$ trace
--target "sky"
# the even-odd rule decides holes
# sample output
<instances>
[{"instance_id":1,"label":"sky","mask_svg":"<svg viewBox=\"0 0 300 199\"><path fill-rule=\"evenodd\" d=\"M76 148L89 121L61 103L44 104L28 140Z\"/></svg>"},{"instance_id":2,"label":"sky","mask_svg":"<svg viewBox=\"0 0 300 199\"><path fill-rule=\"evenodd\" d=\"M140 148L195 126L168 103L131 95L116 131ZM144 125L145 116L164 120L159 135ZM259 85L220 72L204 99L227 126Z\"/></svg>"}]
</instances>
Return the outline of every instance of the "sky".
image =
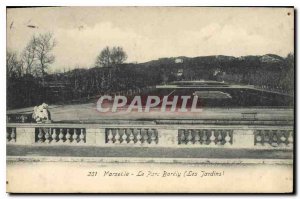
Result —
<instances>
[{"instance_id":1,"label":"sky","mask_svg":"<svg viewBox=\"0 0 300 199\"><path fill-rule=\"evenodd\" d=\"M49 69L53 71L62 71L63 69L84 68L93 67L97 56L105 46L122 46L128 56L127 62L144 62L164 57L171 57L184 56L191 57L211 55L227 55L232 56L261 55L271 53L285 56L289 53L294 51L294 14L292 8L226 8L182 7L55 7L51 8L14 8L7 9L7 49L20 53L34 34L52 32L57 44L53 51L56 59ZM35 26L35 29L27 26Z\"/></svg>"}]
</instances>

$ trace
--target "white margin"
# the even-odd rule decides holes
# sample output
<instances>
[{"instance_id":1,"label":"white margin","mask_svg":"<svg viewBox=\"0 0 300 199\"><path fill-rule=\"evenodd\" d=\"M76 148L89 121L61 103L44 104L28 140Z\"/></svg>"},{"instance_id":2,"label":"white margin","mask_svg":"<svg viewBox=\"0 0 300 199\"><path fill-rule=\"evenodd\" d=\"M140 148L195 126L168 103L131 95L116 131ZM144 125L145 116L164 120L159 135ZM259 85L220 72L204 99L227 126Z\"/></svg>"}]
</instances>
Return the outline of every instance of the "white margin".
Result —
<instances>
[{"instance_id":1,"label":"white margin","mask_svg":"<svg viewBox=\"0 0 300 199\"><path fill-rule=\"evenodd\" d=\"M1 110L0 120L1 122L1 132L0 144L1 148L0 153L1 160L0 167L0 198L16 197L20 198L32 198L30 197L38 198L51 197L51 195L43 196L39 195L39 196L24 195L20 196L10 196L5 193L6 189L5 181L6 175L6 140L5 135L6 127L6 121L5 117L6 109L6 69L5 65L6 43L6 6L295 6L298 12L296 16L299 16L300 0L274 0L270 1L254 0L243 0L245 1L237 0L201 0L137 0L103 0L99 1L93 0L45 0L41 1L33 0L2 0L0 3L0 44L0 58L1 68L0 77L1 81L0 85L1 93ZM157 198L173 198L174 196L154 196ZM296 47L297 51L296 57L299 57L298 43ZM299 82L297 82L297 94L300 90ZM106 196L93 195L89 197L101 197L106 198ZM115 198L132 197L127 195L128 196L115 196ZM296 20L296 27L299 27L299 20ZM296 178L299 180L299 166ZM298 67L297 71L297 75L299 78L300 71ZM256 195L255 198L263 198L264 196ZM86 196L81 195L77 198L86 198ZM299 181L297 184L297 190L299 193ZM280 195L280 198L284 198L289 196ZM67 196L55 196L58 198L63 198ZM174 197L188 197L186 196L178 195ZM206 198L210 197L206 195L200 197ZM252 196L243 196L246 198L252 198ZM299 117L297 117L297 124L299 124ZM299 136L297 136L297 143L299 143ZM297 147L297 154L299 154L299 147ZM299 96L296 104L299 104ZM192 196L197 198L197 195ZM139 198L143 196L138 196Z\"/></svg>"}]
</instances>

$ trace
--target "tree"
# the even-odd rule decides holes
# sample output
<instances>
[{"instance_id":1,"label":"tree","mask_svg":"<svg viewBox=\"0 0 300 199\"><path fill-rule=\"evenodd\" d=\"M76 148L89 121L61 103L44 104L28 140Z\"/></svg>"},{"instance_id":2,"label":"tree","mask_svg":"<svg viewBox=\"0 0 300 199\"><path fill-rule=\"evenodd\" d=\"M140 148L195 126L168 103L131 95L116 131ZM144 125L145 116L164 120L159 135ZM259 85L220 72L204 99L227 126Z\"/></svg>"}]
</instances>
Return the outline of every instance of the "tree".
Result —
<instances>
[{"instance_id":1,"label":"tree","mask_svg":"<svg viewBox=\"0 0 300 199\"><path fill-rule=\"evenodd\" d=\"M127 55L123 49L124 48L117 46L118 47L109 48L108 46L104 48L97 57L96 59L95 66L98 67L110 67L115 66L115 65L124 63L125 60L126 62L127 56Z\"/></svg>"},{"instance_id":2,"label":"tree","mask_svg":"<svg viewBox=\"0 0 300 199\"><path fill-rule=\"evenodd\" d=\"M6 62L7 76L10 77L15 76L19 77L21 76L23 71L22 64L18 58L17 52L8 50L6 56Z\"/></svg>"},{"instance_id":3,"label":"tree","mask_svg":"<svg viewBox=\"0 0 300 199\"><path fill-rule=\"evenodd\" d=\"M121 64L127 59L127 55L124 51L122 47L113 47L112 50L111 57L111 61L113 65L120 64Z\"/></svg>"},{"instance_id":4,"label":"tree","mask_svg":"<svg viewBox=\"0 0 300 199\"><path fill-rule=\"evenodd\" d=\"M109 46L105 47L97 57L95 65L98 67L109 67L111 64L111 55L109 47L107 47Z\"/></svg>"},{"instance_id":5,"label":"tree","mask_svg":"<svg viewBox=\"0 0 300 199\"><path fill-rule=\"evenodd\" d=\"M23 65L24 70L25 68L25 74L32 74L33 69L36 59L36 52L37 40L35 36L32 37L32 38L25 48L22 53L21 58Z\"/></svg>"},{"instance_id":6,"label":"tree","mask_svg":"<svg viewBox=\"0 0 300 199\"><path fill-rule=\"evenodd\" d=\"M34 35L32 41L31 39L32 45L36 46L35 47L35 53L36 65L37 63L34 73L35 71L36 75L41 75L44 84L44 77L46 73L46 71L50 64L52 64L55 60L55 58L53 54L51 53L56 44L52 34L51 33L47 33L45 34L41 34L36 37Z\"/></svg>"}]
</instances>

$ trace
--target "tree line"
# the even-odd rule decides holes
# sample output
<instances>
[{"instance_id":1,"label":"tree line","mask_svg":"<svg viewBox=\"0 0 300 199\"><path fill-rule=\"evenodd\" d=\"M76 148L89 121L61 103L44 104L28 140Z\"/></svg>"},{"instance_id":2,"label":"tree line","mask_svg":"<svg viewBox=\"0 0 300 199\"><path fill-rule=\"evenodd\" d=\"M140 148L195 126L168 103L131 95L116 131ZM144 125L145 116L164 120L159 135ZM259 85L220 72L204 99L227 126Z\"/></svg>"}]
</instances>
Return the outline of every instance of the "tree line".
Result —
<instances>
[{"instance_id":1,"label":"tree line","mask_svg":"<svg viewBox=\"0 0 300 199\"><path fill-rule=\"evenodd\" d=\"M57 43L55 39L51 33L44 33L46 34L33 35L29 42L20 54L20 55L15 51L8 49L7 52L6 57L7 77L21 77L25 75L31 75L35 77L41 77L44 81L44 78L50 65L54 63L55 57L53 54L53 50ZM112 67L116 65L124 63L127 59L127 55L123 48L119 46L109 47L107 46L100 52L96 59L94 66L97 67Z\"/></svg>"},{"instance_id":2,"label":"tree line","mask_svg":"<svg viewBox=\"0 0 300 199\"><path fill-rule=\"evenodd\" d=\"M104 94L140 92L144 89L157 85L179 80L211 80L224 81L242 84L249 84L267 88L268 89L278 89L293 94L294 86L294 54L289 54L286 58L277 57L274 55L277 61L264 61L262 56L247 56L240 58L225 56L208 56L191 58L181 57L184 61L177 64L174 60L177 58L163 58L144 63L124 63L127 59L127 55L124 49L120 46L106 47L100 51L98 56L95 58L94 67L87 69L75 69L58 73L49 74L47 72L55 60L53 49L58 45L53 35L49 33L34 35L20 54L16 52L8 50L6 59L7 63L7 108L16 108L33 106L44 102L50 104L65 103L86 102L97 96ZM178 71L182 71L182 75L178 75Z\"/></svg>"},{"instance_id":3,"label":"tree line","mask_svg":"<svg viewBox=\"0 0 300 199\"><path fill-rule=\"evenodd\" d=\"M19 53L8 48L6 56L7 86L7 106L10 108L15 108L35 105L39 103L47 101L52 103L61 102L85 95L89 95L93 92L100 92L99 85L101 85L102 89L112 87L114 68L126 61L127 55L121 46L108 47L108 46L101 50L95 61L94 66L96 68L113 68L109 70L104 69L105 73L101 73L103 76L95 75L96 79L85 73L87 78L79 77L76 70L59 73L49 74L49 70L51 66L55 61L55 57L53 53L54 48L58 45L52 33L45 33L43 34L33 35L23 50ZM88 82L89 85L83 86L81 81ZM71 82L76 84L71 86Z\"/></svg>"},{"instance_id":4,"label":"tree line","mask_svg":"<svg viewBox=\"0 0 300 199\"><path fill-rule=\"evenodd\" d=\"M19 78L25 75L32 75L36 77L40 77L43 81L47 71L48 67L55 61L55 57L52 52L54 47L56 46L56 42L51 33L47 33L45 34L33 35L31 39L21 53L19 57L16 51L7 50L6 60L7 74L8 78L14 77Z\"/></svg>"}]
</instances>

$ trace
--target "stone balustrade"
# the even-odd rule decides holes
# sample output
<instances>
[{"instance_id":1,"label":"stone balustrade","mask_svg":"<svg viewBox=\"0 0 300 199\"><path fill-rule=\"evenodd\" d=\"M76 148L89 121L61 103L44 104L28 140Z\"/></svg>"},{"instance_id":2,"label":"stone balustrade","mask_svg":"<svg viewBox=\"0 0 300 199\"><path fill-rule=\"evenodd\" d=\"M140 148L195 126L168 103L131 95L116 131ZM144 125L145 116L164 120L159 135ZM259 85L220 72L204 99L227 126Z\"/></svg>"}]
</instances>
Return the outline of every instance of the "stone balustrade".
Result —
<instances>
[{"instance_id":1,"label":"stone balustrade","mask_svg":"<svg viewBox=\"0 0 300 199\"><path fill-rule=\"evenodd\" d=\"M259 149L286 149L291 150L293 147L293 127L289 125L287 126L263 126L255 125L251 126L243 125L230 126L226 125L184 125L174 124L170 125L154 124L73 124L59 123L45 124L7 123L7 144L28 145L42 145L53 146L58 144L75 146L80 145L90 146L109 147L113 146L118 147L127 146L142 147L216 147L244 148Z\"/></svg>"},{"instance_id":2,"label":"stone balustrade","mask_svg":"<svg viewBox=\"0 0 300 199\"><path fill-rule=\"evenodd\" d=\"M109 144L121 144L125 145L129 144L142 145L156 145L158 142L158 134L156 129L138 128L107 128L106 130L105 128L106 139L106 143Z\"/></svg>"},{"instance_id":3,"label":"stone balustrade","mask_svg":"<svg viewBox=\"0 0 300 199\"><path fill-rule=\"evenodd\" d=\"M293 131L291 130L255 130L254 135L255 133L255 138L254 142L256 147L284 147L282 148L288 147L292 147L293 145Z\"/></svg>"},{"instance_id":4,"label":"stone balustrade","mask_svg":"<svg viewBox=\"0 0 300 199\"><path fill-rule=\"evenodd\" d=\"M208 129L179 129L178 132L178 144L181 145L191 145L212 146L231 146L232 144L233 138L233 132L232 130Z\"/></svg>"},{"instance_id":5,"label":"stone balustrade","mask_svg":"<svg viewBox=\"0 0 300 199\"><path fill-rule=\"evenodd\" d=\"M38 127L40 128L35 128L35 141L36 143L55 144L82 144L86 142L86 136L85 129L83 128L46 128Z\"/></svg>"}]
</instances>

